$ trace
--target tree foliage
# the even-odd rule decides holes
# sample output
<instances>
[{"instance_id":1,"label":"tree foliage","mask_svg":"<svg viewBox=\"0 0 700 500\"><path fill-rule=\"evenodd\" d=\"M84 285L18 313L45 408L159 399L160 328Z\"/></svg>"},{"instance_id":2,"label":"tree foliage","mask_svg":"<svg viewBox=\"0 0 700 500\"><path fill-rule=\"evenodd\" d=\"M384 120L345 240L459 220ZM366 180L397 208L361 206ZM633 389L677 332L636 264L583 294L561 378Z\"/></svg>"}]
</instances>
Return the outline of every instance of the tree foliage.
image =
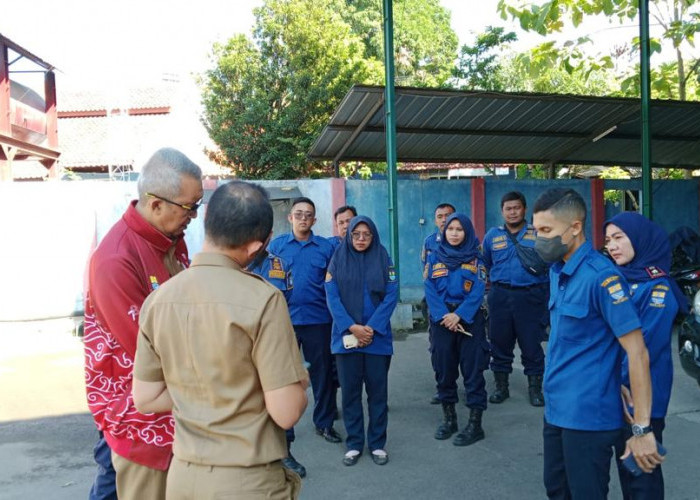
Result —
<instances>
[{"instance_id":1,"label":"tree foliage","mask_svg":"<svg viewBox=\"0 0 700 500\"><path fill-rule=\"evenodd\" d=\"M460 55L454 75L457 80L457 85L465 89L500 91L506 90L506 84L502 76L502 67L504 59L504 52L512 43L517 41L517 35L513 32L505 32L504 28L487 26L484 32L477 35L474 46L464 44L460 50Z\"/></svg>"},{"instance_id":2,"label":"tree foliage","mask_svg":"<svg viewBox=\"0 0 700 500\"><path fill-rule=\"evenodd\" d=\"M638 0L549 0L538 3L532 3L521 0L499 0L498 9L504 19L510 17L518 20L522 29L536 32L542 35L562 31L569 21L575 28L581 24L586 16L601 16L611 22L625 22L638 17ZM661 39L650 39L650 49L652 53L664 50L673 50L675 54L676 88L675 93L680 100L685 100L688 85L695 86L698 74L698 58L685 59L683 51L695 46L695 35L700 29L700 3L695 0L650 0L650 20L661 28ZM611 55L597 55L588 58L581 49L592 41L587 36L558 45L549 42L549 58L538 61L551 67L557 65L571 73L578 70L585 77L596 71L615 68ZM625 93L636 88L629 80L634 75L626 75L620 90ZM639 50L639 36L629 41L635 52ZM667 95L673 94L670 89L657 86L656 91L664 90Z\"/></svg>"},{"instance_id":3,"label":"tree foliage","mask_svg":"<svg viewBox=\"0 0 700 500\"><path fill-rule=\"evenodd\" d=\"M353 84L382 84L383 78L381 0L267 0L256 10L252 39L242 35L233 36L227 43L213 46L213 66L200 80L204 107L203 122L219 151L209 153L218 163L228 166L240 177L277 179L330 174L330 165L309 162L305 155L336 107ZM435 0L396 0L394 6L396 28L397 72L408 85L443 85L450 75L458 41L449 24L449 13Z\"/></svg>"}]
</instances>

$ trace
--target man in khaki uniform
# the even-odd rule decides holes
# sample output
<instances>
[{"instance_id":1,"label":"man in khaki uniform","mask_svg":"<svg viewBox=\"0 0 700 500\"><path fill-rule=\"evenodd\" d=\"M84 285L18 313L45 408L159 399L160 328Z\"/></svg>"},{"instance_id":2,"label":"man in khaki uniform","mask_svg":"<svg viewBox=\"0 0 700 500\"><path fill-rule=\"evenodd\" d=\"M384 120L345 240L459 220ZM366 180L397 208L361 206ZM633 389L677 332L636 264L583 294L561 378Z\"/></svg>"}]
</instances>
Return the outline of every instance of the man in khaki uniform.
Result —
<instances>
[{"instance_id":1,"label":"man in khaki uniform","mask_svg":"<svg viewBox=\"0 0 700 500\"><path fill-rule=\"evenodd\" d=\"M205 218L205 242L201 253L195 256L190 268L162 285L144 304L141 313L134 371L134 401L141 412L160 412L172 409L175 425L174 458L168 473L166 499L210 499L231 495L237 498L258 498L261 494L274 499L297 498L301 484L298 476L282 467L280 461L287 453L284 430L298 422L307 404L308 372L304 369L284 297L278 289L244 269L264 249L271 234L273 213L265 191L259 186L242 182L231 182L217 189L210 200Z\"/></svg>"}]
</instances>

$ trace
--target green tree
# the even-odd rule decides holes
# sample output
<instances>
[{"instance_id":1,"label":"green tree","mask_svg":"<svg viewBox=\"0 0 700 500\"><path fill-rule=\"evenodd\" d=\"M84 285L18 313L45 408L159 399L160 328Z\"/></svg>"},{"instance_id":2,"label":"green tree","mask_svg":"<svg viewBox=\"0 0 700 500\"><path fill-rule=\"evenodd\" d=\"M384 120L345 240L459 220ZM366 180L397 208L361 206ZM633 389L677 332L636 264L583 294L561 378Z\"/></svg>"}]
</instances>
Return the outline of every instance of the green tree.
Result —
<instances>
[{"instance_id":1,"label":"green tree","mask_svg":"<svg viewBox=\"0 0 700 500\"><path fill-rule=\"evenodd\" d=\"M436 87L448 86L451 78L458 47L458 38L450 26L450 12L440 5L439 0L393 0L395 66L396 84L405 86ZM354 33L361 37L365 47L365 57L383 64L384 57L382 0L346 0L347 8L342 11L343 18L351 26Z\"/></svg>"},{"instance_id":2,"label":"green tree","mask_svg":"<svg viewBox=\"0 0 700 500\"><path fill-rule=\"evenodd\" d=\"M352 84L364 82L380 82L382 68L363 58L364 46L338 14L344 6L343 0L267 0L263 6L255 10L255 23L252 41L243 35L235 36L223 45L215 45L213 51L214 66L200 81L204 105L203 122L220 151L211 154L218 162L229 167L240 177L278 179L314 175L327 166L307 162L306 153L330 115Z\"/></svg>"},{"instance_id":3,"label":"green tree","mask_svg":"<svg viewBox=\"0 0 700 500\"><path fill-rule=\"evenodd\" d=\"M638 17L638 0L549 0L538 3L526 2L522 0L499 0L498 8L504 20L509 17L519 20L522 30L534 31L542 35L562 31L568 21L576 27L581 24L585 16L601 16L607 18L609 22L624 22ZM700 3L695 0L650 0L650 14L652 21L660 26L662 33L660 40L651 39L650 43L652 52L672 49L675 53L675 69L678 100L687 100L687 84L698 77L700 63L697 58L687 60L684 56L684 51L694 47L694 36L700 29ZM594 68L596 64L601 64L605 67L611 67L612 63L610 56L594 57L585 57L580 49L591 41L587 36L575 40L571 40L550 53L553 59L563 65L567 70ZM639 45L639 40L636 36L631 42L636 49ZM634 89L634 84L628 83L626 89Z\"/></svg>"},{"instance_id":4,"label":"green tree","mask_svg":"<svg viewBox=\"0 0 700 500\"><path fill-rule=\"evenodd\" d=\"M506 90L506 82L503 81L502 68L504 57L504 52L509 48L511 43L517 41L517 35L513 32L505 32L504 28L487 26L486 30L477 36L474 46L464 44L460 50L460 56L453 76L457 79L457 84L464 89L500 91Z\"/></svg>"},{"instance_id":5,"label":"green tree","mask_svg":"<svg viewBox=\"0 0 700 500\"><path fill-rule=\"evenodd\" d=\"M353 84L382 84L384 79L381 0L267 0L260 8L255 9L255 22L252 39L240 34L213 49L213 67L200 80L204 105L203 122L219 150L209 153L218 163L228 166L240 177L277 179L330 174L330 165L309 162L305 155L342 98ZM402 84L435 86L444 85L450 77L456 55L457 39L449 24L449 12L440 7L437 0L396 0L394 4L396 49L398 82ZM366 174L366 164L361 172Z\"/></svg>"}]
</instances>

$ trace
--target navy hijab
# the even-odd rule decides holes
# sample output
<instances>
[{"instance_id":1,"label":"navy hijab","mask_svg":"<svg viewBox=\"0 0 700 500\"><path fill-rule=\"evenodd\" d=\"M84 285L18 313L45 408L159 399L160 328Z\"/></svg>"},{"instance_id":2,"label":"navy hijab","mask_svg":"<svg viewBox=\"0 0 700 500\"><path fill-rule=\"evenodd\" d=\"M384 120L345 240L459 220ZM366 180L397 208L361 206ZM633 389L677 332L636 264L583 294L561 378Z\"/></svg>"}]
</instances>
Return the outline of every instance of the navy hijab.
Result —
<instances>
[{"instance_id":1,"label":"navy hijab","mask_svg":"<svg viewBox=\"0 0 700 500\"><path fill-rule=\"evenodd\" d=\"M366 286L372 302L376 306L383 300L389 277L388 269L390 260L387 251L381 244L380 238L374 222L366 216L356 216L351 220L345 237L335 252L328 269L337 285L342 303L348 313L356 323L363 324L364 291ZM360 223L366 224L372 234L372 241L369 247L363 252L359 252L353 248L351 234Z\"/></svg>"},{"instance_id":2,"label":"navy hijab","mask_svg":"<svg viewBox=\"0 0 700 500\"><path fill-rule=\"evenodd\" d=\"M441 235L441 240L438 248L436 251L439 261L445 264L449 270L457 268L462 264L472 261L478 254L479 241L475 233L471 220L464 213L453 213L447 220ZM446 229L453 220L458 220L465 231L465 239L457 246L453 246L448 243L446 236Z\"/></svg>"},{"instance_id":3,"label":"navy hijab","mask_svg":"<svg viewBox=\"0 0 700 500\"><path fill-rule=\"evenodd\" d=\"M612 223L621 229L629 238L635 253L634 258L628 263L618 268L628 281L632 283L648 281L657 278L649 273L648 268L654 267L662 271L668 280L679 307L680 312L685 313L689 311L688 301L676 283L669 275L671 263L671 249L668 235L662 227L636 212L623 212L606 221L605 227Z\"/></svg>"}]
</instances>

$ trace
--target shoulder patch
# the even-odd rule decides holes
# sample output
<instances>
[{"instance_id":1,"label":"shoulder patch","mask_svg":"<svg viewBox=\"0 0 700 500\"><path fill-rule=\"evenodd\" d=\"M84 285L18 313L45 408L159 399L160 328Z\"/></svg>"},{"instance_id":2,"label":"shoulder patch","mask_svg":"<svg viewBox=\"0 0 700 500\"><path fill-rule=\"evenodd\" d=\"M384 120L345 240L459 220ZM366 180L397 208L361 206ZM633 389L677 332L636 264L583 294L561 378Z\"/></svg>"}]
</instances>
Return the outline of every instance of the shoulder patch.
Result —
<instances>
[{"instance_id":1,"label":"shoulder patch","mask_svg":"<svg viewBox=\"0 0 700 500\"><path fill-rule=\"evenodd\" d=\"M501 250L507 248L507 241L503 241L498 243L493 244L492 249L495 250Z\"/></svg>"},{"instance_id":2,"label":"shoulder patch","mask_svg":"<svg viewBox=\"0 0 700 500\"><path fill-rule=\"evenodd\" d=\"M468 293L470 292L473 284L473 281L471 280L465 280L463 284L464 291Z\"/></svg>"},{"instance_id":3,"label":"shoulder patch","mask_svg":"<svg viewBox=\"0 0 700 500\"><path fill-rule=\"evenodd\" d=\"M268 273L268 277L274 279L285 279L286 275L287 274L283 271L284 270L271 268Z\"/></svg>"},{"instance_id":4,"label":"shoulder patch","mask_svg":"<svg viewBox=\"0 0 700 500\"><path fill-rule=\"evenodd\" d=\"M461 269L464 269L476 274L477 270L477 268L476 263L473 261L469 263L465 263L461 265Z\"/></svg>"},{"instance_id":5,"label":"shoulder patch","mask_svg":"<svg viewBox=\"0 0 700 500\"><path fill-rule=\"evenodd\" d=\"M326 272L325 281L326 282L328 282L332 281L332 274L330 272Z\"/></svg>"},{"instance_id":6,"label":"shoulder patch","mask_svg":"<svg viewBox=\"0 0 700 500\"><path fill-rule=\"evenodd\" d=\"M615 281L619 281L620 277L617 275L612 275L607 278L601 283L601 287L607 287L608 285L609 284Z\"/></svg>"},{"instance_id":7,"label":"shoulder patch","mask_svg":"<svg viewBox=\"0 0 700 500\"><path fill-rule=\"evenodd\" d=\"M389 282L395 282L397 278L396 276L395 267L393 266L389 266L388 271L388 278Z\"/></svg>"},{"instance_id":8,"label":"shoulder patch","mask_svg":"<svg viewBox=\"0 0 700 500\"><path fill-rule=\"evenodd\" d=\"M487 274L485 266L483 264L478 266L478 276L481 281L486 282L487 278Z\"/></svg>"},{"instance_id":9,"label":"shoulder patch","mask_svg":"<svg viewBox=\"0 0 700 500\"><path fill-rule=\"evenodd\" d=\"M446 269L446 265L444 263L438 262L434 264L433 263L432 268L433 270L442 269Z\"/></svg>"},{"instance_id":10,"label":"shoulder patch","mask_svg":"<svg viewBox=\"0 0 700 500\"><path fill-rule=\"evenodd\" d=\"M665 300L667 293L668 287L661 285L662 286L657 286L652 289L649 306L653 307L660 308L665 308Z\"/></svg>"},{"instance_id":11,"label":"shoulder patch","mask_svg":"<svg viewBox=\"0 0 700 500\"><path fill-rule=\"evenodd\" d=\"M431 274L431 278L439 278L443 277L448 276L448 270L444 265L440 268L437 268L437 270L434 266Z\"/></svg>"},{"instance_id":12,"label":"shoulder patch","mask_svg":"<svg viewBox=\"0 0 700 500\"><path fill-rule=\"evenodd\" d=\"M502 241L506 241L507 237L506 235L501 235L492 238L492 243L495 244Z\"/></svg>"}]
</instances>

